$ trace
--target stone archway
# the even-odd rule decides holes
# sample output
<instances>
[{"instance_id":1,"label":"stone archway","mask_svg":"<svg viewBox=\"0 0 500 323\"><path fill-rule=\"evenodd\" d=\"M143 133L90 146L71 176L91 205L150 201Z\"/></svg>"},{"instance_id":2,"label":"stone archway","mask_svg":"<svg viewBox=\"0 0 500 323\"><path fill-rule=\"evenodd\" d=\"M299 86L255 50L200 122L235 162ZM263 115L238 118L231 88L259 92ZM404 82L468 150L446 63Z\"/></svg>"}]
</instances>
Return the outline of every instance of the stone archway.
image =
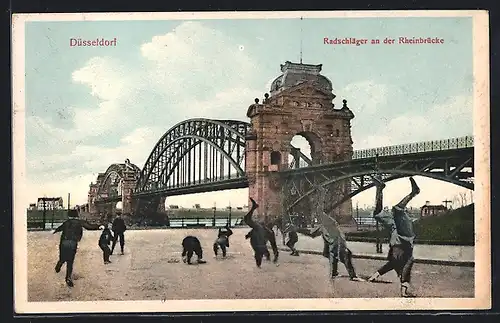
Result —
<instances>
[{"instance_id":1,"label":"stone archway","mask_svg":"<svg viewBox=\"0 0 500 323\"><path fill-rule=\"evenodd\" d=\"M311 148L311 159L313 164L320 164L341 160L350 159L352 150L351 120L355 116L347 107L345 102L341 109L336 109L332 101L336 97L333 93L332 83L324 76L320 74L322 65L296 64L287 61L281 68L282 74L273 83L270 90L271 95L266 97L261 105L258 99L248 109L247 115L251 120L251 136L247 136L245 161L247 177L249 181L249 195L261 205L255 212L262 220L267 216L275 216L281 213L281 191L276 176L277 172L289 168L288 157L292 150L291 141L295 135L303 136L308 141ZM352 211L352 206L348 200L345 212Z\"/></svg>"}]
</instances>

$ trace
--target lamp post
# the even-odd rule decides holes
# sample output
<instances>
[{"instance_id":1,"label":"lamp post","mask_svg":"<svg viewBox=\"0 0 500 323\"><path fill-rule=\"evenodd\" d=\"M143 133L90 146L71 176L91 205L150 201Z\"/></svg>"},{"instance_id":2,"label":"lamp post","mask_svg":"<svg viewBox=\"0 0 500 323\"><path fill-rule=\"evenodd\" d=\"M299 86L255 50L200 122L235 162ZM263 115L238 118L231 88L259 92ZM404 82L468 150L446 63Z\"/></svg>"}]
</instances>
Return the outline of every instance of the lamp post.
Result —
<instances>
[{"instance_id":1,"label":"lamp post","mask_svg":"<svg viewBox=\"0 0 500 323\"><path fill-rule=\"evenodd\" d=\"M55 208L52 208L52 216L51 229L55 228L54 227L55 213Z\"/></svg>"},{"instance_id":2,"label":"lamp post","mask_svg":"<svg viewBox=\"0 0 500 323\"><path fill-rule=\"evenodd\" d=\"M379 224L377 220L376 222L376 233L377 231L376 238L376 252L378 253L382 253L382 244L380 240L380 233Z\"/></svg>"},{"instance_id":3,"label":"lamp post","mask_svg":"<svg viewBox=\"0 0 500 323\"><path fill-rule=\"evenodd\" d=\"M212 226L215 227L216 221L216 204L214 201L213 212L213 217Z\"/></svg>"},{"instance_id":4,"label":"lamp post","mask_svg":"<svg viewBox=\"0 0 500 323\"><path fill-rule=\"evenodd\" d=\"M360 219L359 212L358 203L359 203L357 200L356 205L356 214L357 222L356 220L357 224L357 231L360 231Z\"/></svg>"},{"instance_id":5,"label":"lamp post","mask_svg":"<svg viewBox=\"0 0 500 323\"><path fill-rule=\"evenodd\" d=\"M42 198L43 204L43 230L45 230L46 216L46 197L44 197Z\"/></svg>"}]
</instances>

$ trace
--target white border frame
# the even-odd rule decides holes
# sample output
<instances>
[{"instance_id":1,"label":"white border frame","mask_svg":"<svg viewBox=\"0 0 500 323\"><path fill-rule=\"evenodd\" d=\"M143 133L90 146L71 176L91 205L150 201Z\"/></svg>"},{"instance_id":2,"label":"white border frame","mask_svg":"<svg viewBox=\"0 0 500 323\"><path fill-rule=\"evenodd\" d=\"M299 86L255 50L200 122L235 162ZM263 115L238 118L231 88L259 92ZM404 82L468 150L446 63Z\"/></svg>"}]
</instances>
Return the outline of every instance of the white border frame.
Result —
<instances>
[{"instance_id":1,"label":"white border frame","mask_svg":"<svg viewBox=\"0 0 500 323\"><path fill-rule=\"evenodd\" d=\"M193 12L175 13L74 13L52 14L14 14L12 21L13 112L12 116L13 134L13 205L15 310L17 314L44 313L154 312L272 311L349 310L449 310L487 309L491 308L491 283L490 202L491 198L490 185L490 137L489 66L489 19L487 11L425 11L360 11L326 12L313 11L299 12L219 12L197 13ZM474 93L473 97L474 113L475 216L475 298L416 298L412 299L390 298L282 299L216 300L122 301L73 302L27 302L27 228L25 206L28 202L23 194L25 190L25 92L24 82L25 60L25 23L29 21L85 21L155 20L255 19L302 18L422 17L473 17L473 61Z\"/></svg>"}]
</instances>

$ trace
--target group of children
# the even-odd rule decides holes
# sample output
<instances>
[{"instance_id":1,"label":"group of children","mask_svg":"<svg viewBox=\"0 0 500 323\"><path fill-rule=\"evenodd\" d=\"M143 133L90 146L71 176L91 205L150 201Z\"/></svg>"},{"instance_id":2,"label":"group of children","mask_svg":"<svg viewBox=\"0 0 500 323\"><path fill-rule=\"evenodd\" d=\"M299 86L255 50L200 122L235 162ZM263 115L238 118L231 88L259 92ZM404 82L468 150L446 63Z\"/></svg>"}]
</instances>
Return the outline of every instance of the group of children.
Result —
<instances>
[{"instance_id":1,"label":"group of children","mask_svg":"<svg viewBox=\"0 0 500 323\"><path fill-rule=\"evenodd\" d=\"M347 246L346 239L336 220L327 214L324 210L326 191L323 187L317 187L319 199L315 212L321 225L311 230L304 228L298 228L289 221L284 222L282 217L269 225L253 220L252 215L259 206L251 197L252 206L244 218L244 222L252 229L244 237L250 241L257 267L261 267L263 257L270 261L270 253L266 245L270 242L274 255L273 262L277 264L279 255L274 232L271 228L277 225L282 231L283 237L289 237L285 243L292 251L291 255L296 256L300 255L294 246L298 241L298 232L313 238L321 235L324 242L323 256L329 259L330 267L330 274L332 279L338 276L338 261L342 262L345 266L352 281L365 281L357 276L352 261L352 253ZM411 192L406 196L389 212L383 210L383 190L386 186L379 176L373 176L377 187L376 196L376 203L373 216L379 222L390 232L388 261L367 280L373 282L379 277L394 269L397 273L401 283L401 297L413 297L409 291L412 265L414 261L413 256L413 246L415 235L413 229L413 222L406 210L406 206L411 199L418 195L420 191L414 179L410 178ZM71 275L78 242L82 239L82 228L93 230L102 229L98 244L103 252L103 259L105 264L111 263L109 258L112 254L118 239L120 240L121 253L124 253L124 234L126 227L123 220L119 215L113 222L111 230L106 226L93 225L77 218L76 210L70 214L70 218L53 232L62 232L61 237L59 259L55 267L56 273L60 271L62 264L67 263L66 282L68 286L73 287ZM197 263L204 263L202 247L198 238L194 236L186 236L182 242L182 258L184 263L191 264L192 255L197 254ZM229 246L229 238L233 233L228 224L225 228L219 228L218 234L213 246L214 253L217 258L219 249L223 250L221 256L226 257ZM111 249L108 247L113 242Z\"/></svg>"},{"instance_id":2,"label":"group of children","mask_svg":"<svg viewBox=\"0 0 500 323\"><path fill-rule=\"evenodd\" d=\"M112 255L117 242L119 240L121 251L121 255L125 254L124 253L124 233L126 230L126 225L123 219L119 214L114 220L110 229L108 224L100 226L102 232L98 242L98 246L100 247L103 252L103 256L104 264L111 264L110 257ZM109 245L112 243L111 250ZM113 231L114 235L110 232Z\"/></svg>"},{"instance_id":3,"label":"group of children","mask_svg":"<svg viewBox=\"0 0 500 323\"><path fill-rule=\"evenodd\" d=\"M368 278L368 282L374 282L381 276L394 269L401 283L401 297L413 297L414 295L409 292L411 273L414 261L413 254L413 247L415 236L412 219L406 211L406 205L421 192L414 179L410 177L411 192L388 212L383 210L383 191L385 184L379 176L373 176L376 184L376 202L373 217L390 232L388 260L384 265ZM281 218L273 224L281 228L284 242L292 251L292 255L298 256L298 252L294 246L298 239L297 232L313 238L322 235L324 243L323 256L329 259L331 279L338 277L338 261L342 262L345 266L351 280L358 281L365 281L357 276L352 261L352 253L347 246L346 238L335 219L325 213L323 208L325 203L326 193L324 187L317 187L318 198L319 196L316 212L320 225L311 230L304 228L297 229L291 222L283 224ZM288 236L288 241L285 243L285 236Z\"/></svg>"},{"instance_id":4,"label":"group of children","mask_svg":"<svg viewBox=\"0 0 500 323\"><path fill-rule=\"evenodd\" d=\"M203 252L200 241L197 237L191 235L184 238L182 242L183 251L182 252L182 256L183 262L188 264L192 264L191 260L194 253L197 255L197 262L201 264L206 263L203 259ZM222 256L226 257L227 253L227 249L230 245L229 242L229 238L233 233L228 224L223 228L219 228L217 237L213 245L213 250L216 257L218 256L219 247L222 251Z\"/></svg>"}]
</instances>

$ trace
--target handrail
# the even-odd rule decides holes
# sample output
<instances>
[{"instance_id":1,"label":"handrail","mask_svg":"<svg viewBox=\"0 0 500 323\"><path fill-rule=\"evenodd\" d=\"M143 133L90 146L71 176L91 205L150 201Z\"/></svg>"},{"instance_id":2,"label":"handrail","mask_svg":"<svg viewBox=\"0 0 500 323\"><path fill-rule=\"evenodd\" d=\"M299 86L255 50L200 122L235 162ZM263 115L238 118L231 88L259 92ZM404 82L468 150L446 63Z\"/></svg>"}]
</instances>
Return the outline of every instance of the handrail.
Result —
<instances>
[{"instance_id":1,"label":"handrail","mask_svg":"<svg viewBox=\"0 0 500 323\"><path fill-rule=\"evenodd\" d=\"M412 143L408 144L396 145L360 150L355 150L353 153L352 159L359 159L380 156L387 156L417 153L435 151L439 151L474 147L474 136L466 136L464 137L452 138L448 139L431 141Z\"/></svg>"}]
</instances>

